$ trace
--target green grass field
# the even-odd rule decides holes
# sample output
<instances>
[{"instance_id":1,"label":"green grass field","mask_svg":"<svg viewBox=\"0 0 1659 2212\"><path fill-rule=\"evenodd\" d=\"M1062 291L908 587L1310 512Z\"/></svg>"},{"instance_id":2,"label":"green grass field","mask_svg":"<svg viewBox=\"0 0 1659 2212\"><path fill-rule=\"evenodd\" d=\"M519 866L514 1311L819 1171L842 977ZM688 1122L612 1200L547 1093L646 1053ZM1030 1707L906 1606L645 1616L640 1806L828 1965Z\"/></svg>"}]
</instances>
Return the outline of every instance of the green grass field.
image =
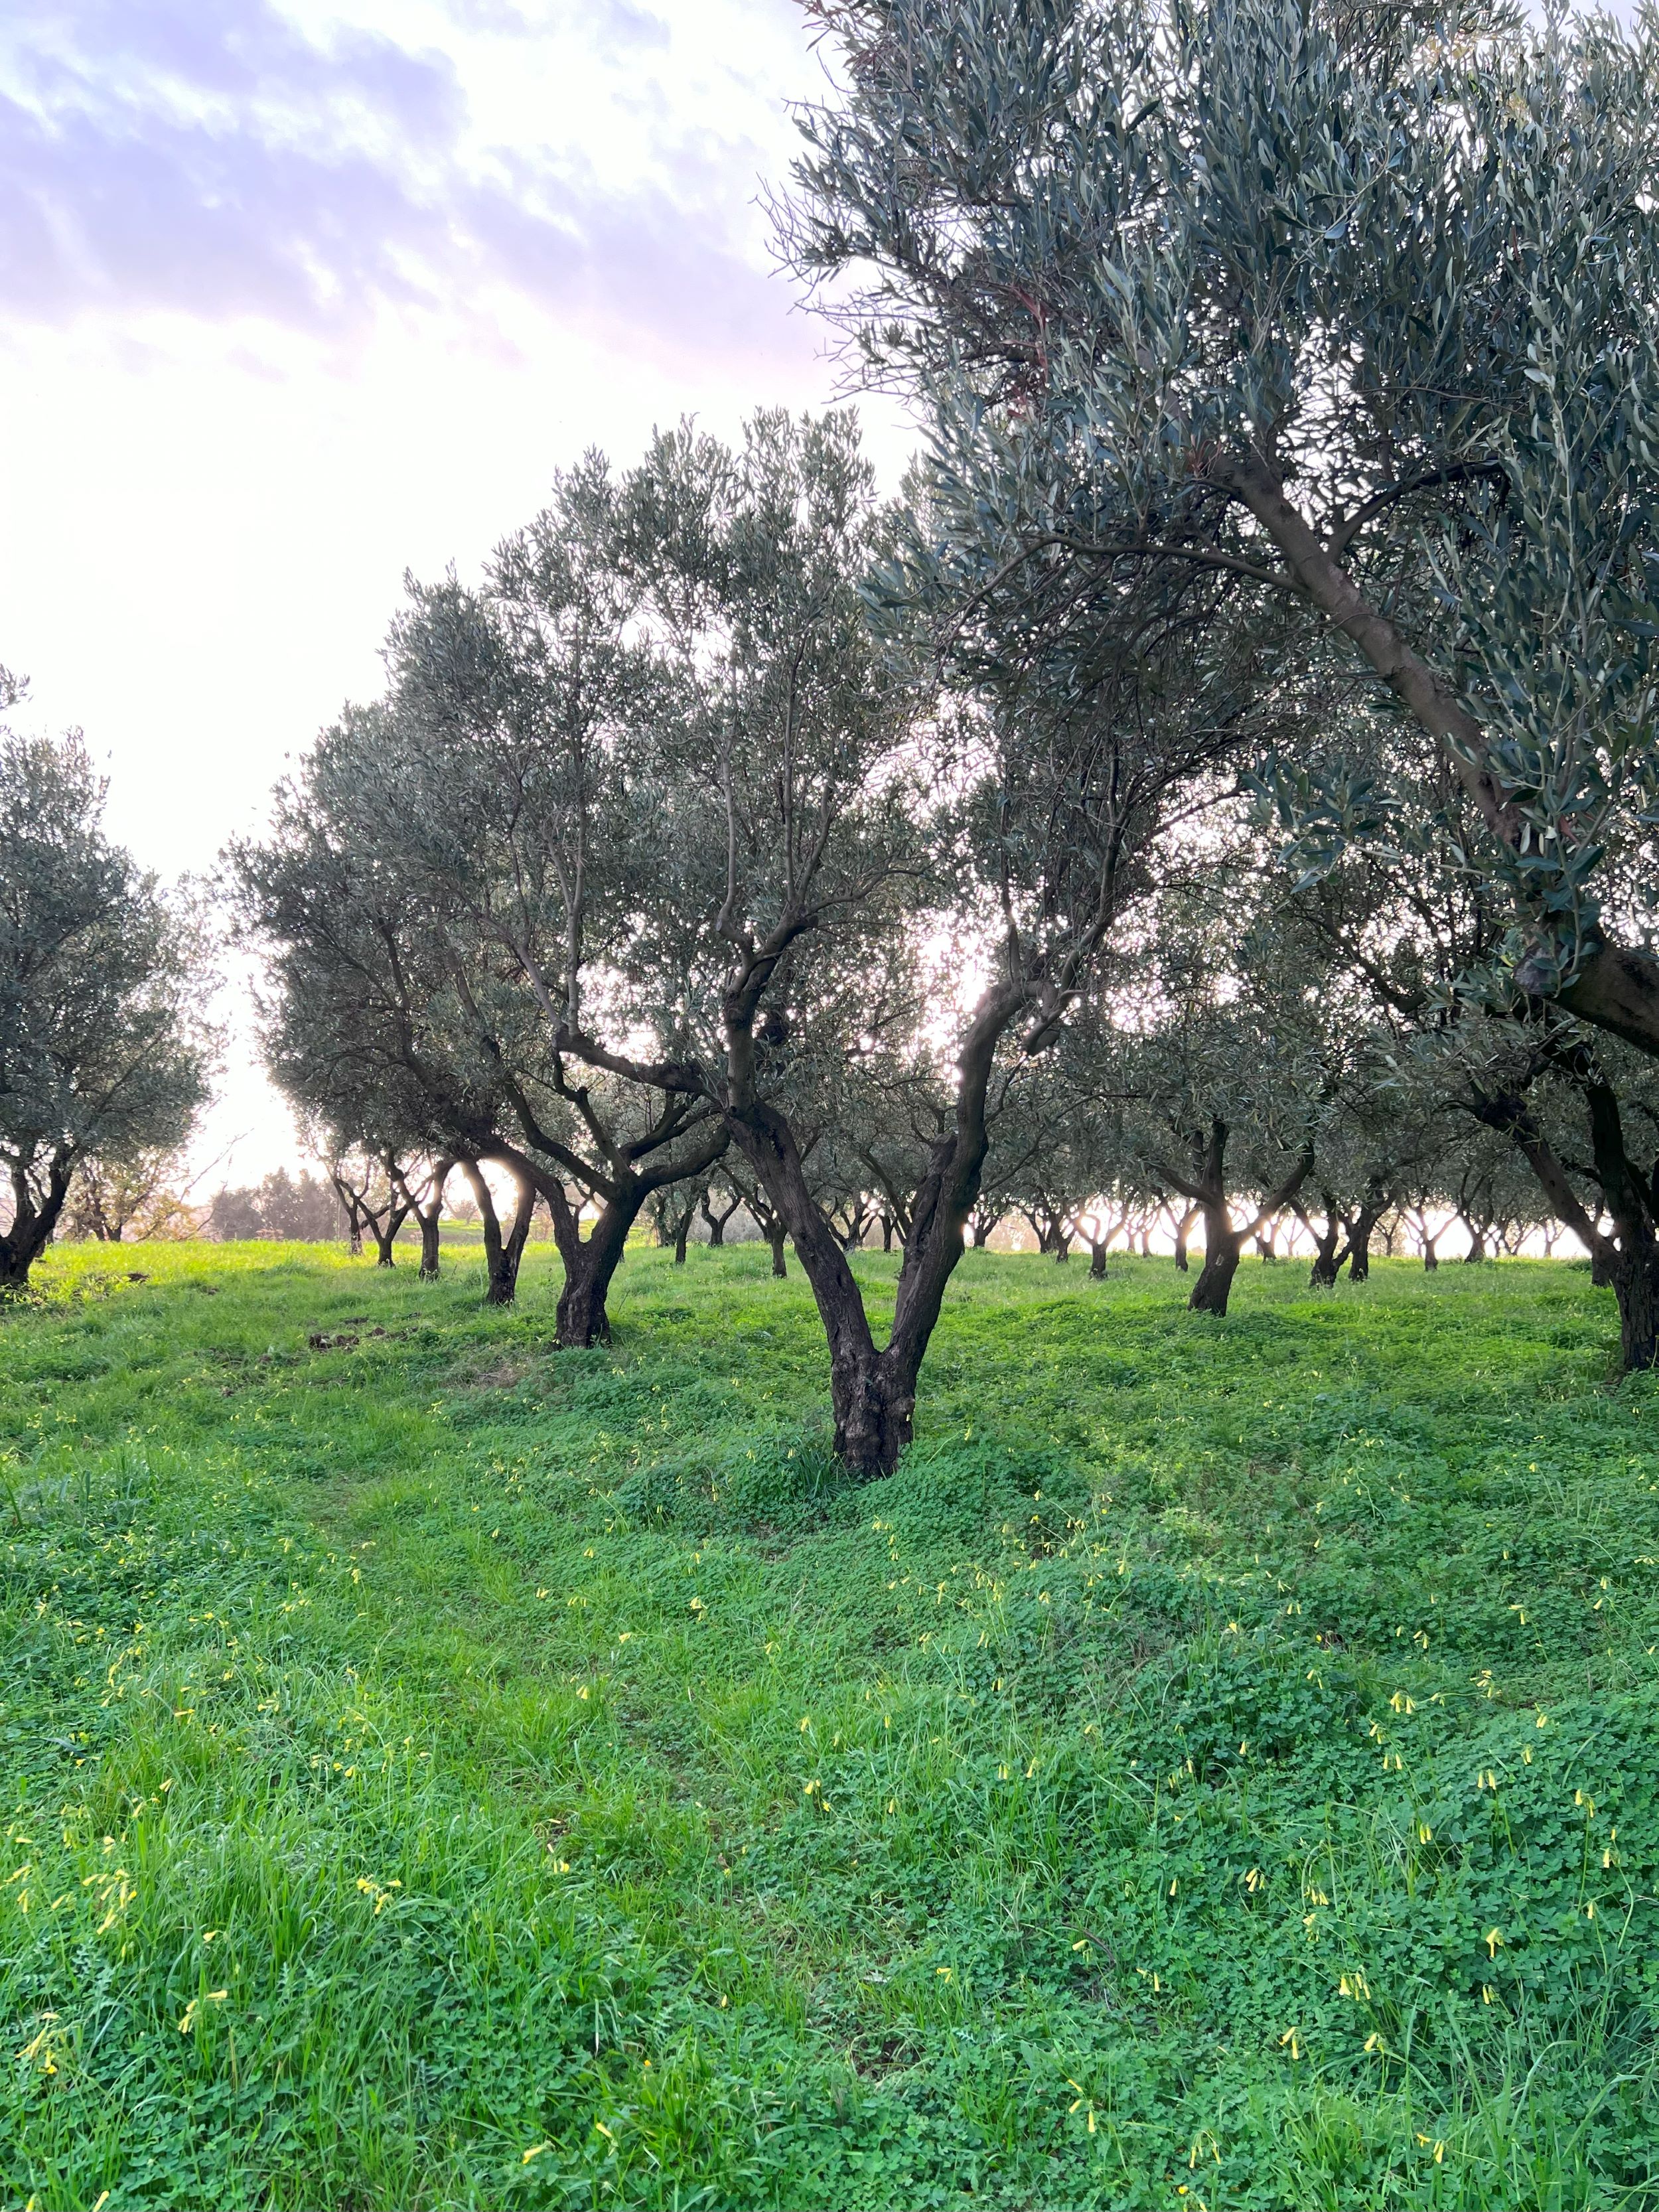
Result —
<instances>
[{"instance_id":1,"label":"green grass field","mask_svg":"<svg viewBox=\"0 0 1659 2212\"><path fill-rule=\"evenodd\" d=\"M1224 1323L1188 1315L1170 1263L1116 1260L1105 1285L1032 1258L968 1255L926 1371L919 1442L896 1479L849 1491L824 1455L825 1362L806 1291L757 1248L629 1255L608 1351L549 1349L557 1261L532 1247L518 1311L485 1313L469 1253L431 1287L327 1251L270 1246L63 1249L42 1273L40 1303L0 1317L0 2204L9 2208L890 2207L1646 2206L1658 2203L1659 1395L1650 1379L1608 1387L1613 1304L1568 1267L1380 1267L1369 1289L1310 1296L1303 1267L1248 1267ZM896 1262L860 1259L878 1296Z\"/></svg>"}]
</instances>

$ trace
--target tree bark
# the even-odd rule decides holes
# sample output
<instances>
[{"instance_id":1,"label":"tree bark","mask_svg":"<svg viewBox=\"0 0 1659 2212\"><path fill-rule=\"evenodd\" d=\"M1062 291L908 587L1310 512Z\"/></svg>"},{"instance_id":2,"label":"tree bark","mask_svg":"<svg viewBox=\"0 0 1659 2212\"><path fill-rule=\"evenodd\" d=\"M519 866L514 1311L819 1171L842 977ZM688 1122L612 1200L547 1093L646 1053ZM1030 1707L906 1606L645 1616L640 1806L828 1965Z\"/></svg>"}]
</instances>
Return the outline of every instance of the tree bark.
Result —
<instances>
[{"instance_id":1,"label":"tree bark","mask_svg":"<svg viewBox=\"0 0 1659 2212\"><path fill-rule=\"evenodd\" d=\"M701 1209L709 1231L708 1241L712 1249L724 1248L725 1230L741 1206L741 1199L734 1196L732 1204L717 1215L711 1208L708 1194L705 1193L701 1201Z\"/></svg>"},{"instance_id":2,"label":"tree bark","mask_svg":"<svg viewBox=\"0 0 1659 2212\"><path fill-rule=\"evenodd\" d=\"M586 1348L611 1340L607 1305L608 1290L624 1249L628 1235L649 1193L627 1185L606 1200L586 1237L580 1231L580 1202L574 1207L562 1185L553 1182L545 1189L553 1218L555 1237L566 1277L556 1310L556 1340L560 1348Z\"/></svg>"},{"instance_id":3,"label":"tree bark","mask_svg":"<svg viewBox=\"0 0 1659 2212\"><path fill-rule=\"evenodd\" d=\"M416 1218L421 1237L420 1280L435 1280L441 1273L441 1252L440 1236L442 1205L446 1184L455 1163L450 1158L441 1158L432 1161L425 1189L418 1199L401 1170L394 1170L404 1196L407 1212Z\"/></svg>"},{"instance_id":4,"label":"tree bark","mask_svg":"<svg viewBox=\"0 0 1659 2212\"><path fill-rule=\"evenodd\" d=\"M348 1224L349 1255L355 1257L362 1256L363 1249L363 1210L356 1194L332 1170L325 1170Z\"/></svg>"},{"instance_id":5,"label":"tree bark","mask_svg":"<svg viewBox=\"0 0 1659 2212\"><path fill-rule=\"evenodd\" d=\"M1362 1206L1349 1234L1348 1266L1350 1282L1368 1282L1370 1264L1370 1240L1381 1215Z\"/></svg>"},{"instance_id":6,"label":"tree bark","mask_svg":"<svg viewBox=\"0 0 1659 2212\"><path fill-rule=\"evenodd\" d=\"M657 1164L637 1167L627 1148L611 1145L605 1176L589 1170L580 1182L574 1205L563 1182L541 1159L498 1139L494 1155L526 1181L548 1204L565 1279L556 1311L556 1340L560 1348L585 1348L611 1339L606 1297L630 1231L653 1194L676 1183L704 1176L726 1150L730 1139L722 1120L709 1117L688 1156L668 1153L658 1136L645 1149ZM601 1207L586 1237L580 1224L586 1187ZM542 1133L532 1137L538 1149L559 1157L554 1141ZM682 1139L689 1133L682 1127L675 1133Z\"/></svg>"},{"instance_id":7,"label":"tree bark","mask_svg":"<svg viewBox=\"0 0 1659 2212\"><path fill-rule=\"evenodd\" d=\"M1592 1255L1592 1280L1613 1289L1620 1315L1622 1366L1625 1371L1649 1370L1659 1361L1659 1239L1656 1236L1656 1212L1659 1212L1659 1162L1649 1176L1629 1158L1617 1093L1586 1054L1566 1064L1581 1091L1589 1119L1594 1180L1599 1194L1595 1218L1582 1202L1567 1169L1538 1127L1522 1097L1514 1094L1476 1099L1479 1118L1510 1136L1528 1162L1559 1219L1570 1227ZM1602 1206L1612 1218L1611 1236L1599 1226Z\"/></svg>"},{"instance_id":8,"label":"tree bark","mask_svg":"<svg viewBox=\"0 0 1659 2212\"><path fill-rule=\"evenodd\" d=\"M505 1235L489 1183L477 1162L462 1162L463 1170L479 1208L486 1263L485 1304L503 1307L515 1303L519 1271L533 1213L537 1195L529 1182L508 1166L514 1177L515 1196L513 1216Z\"/></svg>"},{"instance_id":9,"label":"tree bark","mask_svg":"<svg viewBox=\"0 0 1659 2212\"><path fill-rule=\"evenodd\" d=\"M1188 1301L1188 1309L1224 1316L1243 1247L1264 1223L1292 1206L1315 1160L1311 1144L1306 1146L1297 1162L1276 1190L1267 1194L1253 1219L1236 1230L1232 1224L1225 1178L1225 1155L1231 1131L1227 1123L1215 1115L1206 1131L1192 1133L1193 1164L1189 1173L1177 1172L1166 1164L1160 1168L1161 1181L1188 1200L1190 1206L1202 1213L1206 1237L1205 1262ZM1182 1224L1182 1238L1192 1217L1190 1212Z\"/></svg>"},{"instance_id":10,"label":"tree bark","mask_svg":"<svg viewBox=\"0 0 1659 2212\"><path fill-rule=\"evenodd\" d=\"M742 1002L727 1001L729 1088L723 1109L732 1139L786 1226L814 1296L830 1345L835 1451L852 1474L865 1480L892 1473L911 1437L919 1374L949 1279L963 1254L966 1224L976 1203L989 1141L986 1098L998 1042L1029 1003L1029 987L1012 985L987 994L975 1010L962 1044L953 1130L935 1145L909 1216L890 1342L878 1352L860 1290L847 1257L811 1192L799 1150L786 1117L752 1092L751 1017Z\"/></svg>"},{"instance_id":11,"label":"tree bark","mask_svg":"<svg viewBox=\"0 0 1659 2212\"><path fill-rule=\"evenodd\" d=\"M1636 1231L1633 1224L1630 1250L1620 1249L1610 1265L1610 1278L1620 1315L1622 1368L1627 1372L1648 1370L1659 1364L1659 1254L1651 1227L1644 1224L1645 1233Z\"/></svg>"},{"instance_id":12,"label":"tree bark","mask_svg":"<svg viewBox=\"0 0 1659 2212\"><path fill-rule=\"evenodd\" d=\"M1310 1287L1320 1288L1333 1287L1337 1280L1340 1264L1337 1250L1344 1225L1333 1196L1328 1192L1324 1195L1323 1228L1316 1228L1312 1218L1304 1212L1298 1216L1315 1243L1316 1250L1310 1277Z\"/></svg>"},{"instance_id":13,"label":"tree bark","mask_svg":"<svg viewBox=\"0 0 1659 2212\"><path fill-rule=\"evenodd\" d=\"M1188 1301L1188 1310L1226 1315L1231 1285L1238 1267L1242 1249L1248 1231L1233 1229L1225 1206L1206 1206L1202 1210L1205 1227L1205 1254L1203 1265Z\"/></svg>"},{"instance_id":14,"label":"tree bark","mask_svg":"<svg viewBox=\"0 0 1659 2212\"><path fill-rule=\"evenodd\" d=\"M55 1150L47 1165L46 1189L38 1202L22 1167L14 1164L10 1174L13 1198L13 1218L9 1228L0 1236L0 1297L19 1297L27 1291L33 1266L52 1239L68 1196L76 1158L67 1144Z\"/></svg>"}]
</instances>

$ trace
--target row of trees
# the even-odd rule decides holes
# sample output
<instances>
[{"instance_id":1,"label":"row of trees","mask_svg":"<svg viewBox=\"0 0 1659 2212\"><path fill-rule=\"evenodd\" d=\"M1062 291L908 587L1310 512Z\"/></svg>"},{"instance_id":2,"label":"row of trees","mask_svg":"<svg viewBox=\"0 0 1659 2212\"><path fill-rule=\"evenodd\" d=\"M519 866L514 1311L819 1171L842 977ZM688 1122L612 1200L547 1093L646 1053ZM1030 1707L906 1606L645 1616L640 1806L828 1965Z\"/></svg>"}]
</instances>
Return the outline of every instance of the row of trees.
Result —
<instances>
[{"instance_id":1,"label":"row of trees","mask_svg":"<svg viewBox=\"0 0 1659 2212\"><path fill-rule=\"evenodd\" d=\"M923 1356L959 1254L1008 1203L1055 1227L1158 1206L1204 1224L1194 1304L1219 1313L1249 1237L1293 1213L1326 1274L1363 1267L1379 1219L1462 1204L1522 1174L1616 1292L1626 1364L1659 1356L1659 966L1650 945L1659 758L1654 736L1659 295L1654 27L1297 0L817 0L838 90L801 118L806 147L779 217L783 246L870 374L910 394L927 447L898 501L878 500L850 416L757 416L735 448L682 426L625 470L590 454L470 584L413 584L386 644L386 691L325 732L227 872L241 930L269 963L269 1062L317 1137L361 1236L413 1219L432 1263L445 1184L463 1175L483 1216L492 1297L508 1298L532 1205L549 1207L563 1265L559 1341L594 1342L627 1235L647 1211L672 1237L717 1171L782 1255L793 1244L826 1330L837 1450L861 1474L890 1468L910 1434ZM848 1247L873 1220L904 1248L891 1328L878 1344Z\"/></svg>"},{"instance_id":2,"label":"row of trees","mask_svg":"<svg viewBox=\"0 0 1659 2212\"><path fill-rule=\"evenodd\" d=\"M1182 1200L1206 1226L1195 1304L1218 1311L1255 1217L1299 1209L1329 1270L1388 1208L1442 1198L1495 1146L1524 1165L1618 1293L1626 1361L1652 1363L1659 1311L1650 1058L1659 1048L1659 968L1647 945L1659 763L1652 734L1656 248L1650 28L1248 0L1173 9L1159 0L830 0L817 9L841 90L801 118L808 145L780 216L785 246L873 374L909 390L930 441L901 501L878 501L847 418L757 417L735 451L682 428L621 472L590 456L473 586L416 586L388 640L386 693L327 732L281 799L273 836L235 856L244 914L274 964L272 1064L310 1112L388 1158L501 1164L552 1208L565 1267L561 1340L603 1334L605 1289L633 1221L723 1162L798 1254L826 1328L838 1449L862 1473L890 1467L909 1434L922 1357L964 1236L1013 1154L1060 1219L1089 1198ZM850 1208L884 1212L905 1244L891 1330L878 1345L845 1249Z\"/></svg>"}]
</instances>

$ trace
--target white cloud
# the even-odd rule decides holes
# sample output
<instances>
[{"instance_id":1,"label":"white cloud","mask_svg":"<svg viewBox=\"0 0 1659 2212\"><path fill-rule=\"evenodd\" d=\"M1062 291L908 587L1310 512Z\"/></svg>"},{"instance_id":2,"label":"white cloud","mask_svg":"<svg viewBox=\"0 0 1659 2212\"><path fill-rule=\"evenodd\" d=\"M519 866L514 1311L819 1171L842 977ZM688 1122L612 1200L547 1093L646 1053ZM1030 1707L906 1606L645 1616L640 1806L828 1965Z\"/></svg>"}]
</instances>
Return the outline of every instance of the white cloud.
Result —
<instances>
[{"instance_id":1,"label":"white cloud","mask_svg":"<svg viewBox=\"0 0 1659 2212\"><path fill-rule=\"evenodd\" d=\"M377 647L405 569L467 568L536 507L553 471L593 441L625 458L682 410L728 432L757 404L821 404L833 385L817 331L771 267L757 180L781 176L793 142L784 105L818 80L793 0L25 0L0 22L0 266L9 313L0 336L0 660L33 675L35 720L82 726L112 775L112 825L164 872L203 867L343 698L378 685ZM242 1051L212 1143L254 1127L234 1173L254 1173L285 1150L283 1124ZM903 434L884 417L880 454L894 468Z\"/></svg>"}]
</instances>

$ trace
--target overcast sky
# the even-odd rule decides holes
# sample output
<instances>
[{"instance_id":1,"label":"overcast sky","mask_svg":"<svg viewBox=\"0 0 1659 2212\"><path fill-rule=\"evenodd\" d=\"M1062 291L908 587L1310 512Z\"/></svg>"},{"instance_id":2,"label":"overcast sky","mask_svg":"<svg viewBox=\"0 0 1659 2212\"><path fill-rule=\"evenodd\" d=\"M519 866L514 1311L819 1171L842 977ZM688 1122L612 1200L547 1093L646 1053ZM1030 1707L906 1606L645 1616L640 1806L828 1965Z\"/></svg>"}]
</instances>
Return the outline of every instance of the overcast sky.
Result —
<instances>
[{"instance_id":1,"label":"overcast sky","mask_svg":"<svg viewBox=\"0 0 1659 2212\"><path fill-rule=\"evenodd\" d=\"M405 570L467 569L538 504L550 472L594 441L627 459L656 423L690 410L726 432L757 404L822 404L834 386L823 337L771 265L759 185L783 175L794 140L785 105L823 82L795 0L8 0L0 27L0 661L33 678L27 723L81 726L111 776L111 827L164 872L205 866L227 836L252 822L271 781L345 699L378 688L377 647ZM250 1176L289 1151L285 1123L239 1050L210 1148L249 1132L229 1169ZM890 420L871 427L884 474L896 470L903 434Z\"/></svg>"}]
</instances>

